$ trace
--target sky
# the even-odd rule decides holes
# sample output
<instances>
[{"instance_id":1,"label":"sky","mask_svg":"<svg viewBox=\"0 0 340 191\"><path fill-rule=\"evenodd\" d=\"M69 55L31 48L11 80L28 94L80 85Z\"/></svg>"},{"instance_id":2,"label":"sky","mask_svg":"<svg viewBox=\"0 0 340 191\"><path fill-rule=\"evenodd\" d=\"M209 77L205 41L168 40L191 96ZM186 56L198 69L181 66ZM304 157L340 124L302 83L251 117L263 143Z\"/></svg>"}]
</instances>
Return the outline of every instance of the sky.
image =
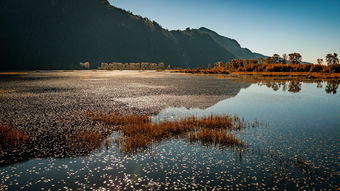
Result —
<instances>
[{"instance_id":1,"label":"sky","mask_svg":"<svg viewBox=\"0 0 340 191\"><path fill-rule=\"evenodd\" d=\"M315 63L317 58L324 58L326 54L335 52L340 55L340 0L287 0L283 1L275 0L108 0L113 5L128 10L137 15L143 16L155 21L165 28L171 30L183 30L188 27L193 28L205 27L215 31L221 35L237 40L242 46L259 53L270 56L276 53L281 55L285 53L300 52L304 61Z\"/></svg>"}]
</instances>

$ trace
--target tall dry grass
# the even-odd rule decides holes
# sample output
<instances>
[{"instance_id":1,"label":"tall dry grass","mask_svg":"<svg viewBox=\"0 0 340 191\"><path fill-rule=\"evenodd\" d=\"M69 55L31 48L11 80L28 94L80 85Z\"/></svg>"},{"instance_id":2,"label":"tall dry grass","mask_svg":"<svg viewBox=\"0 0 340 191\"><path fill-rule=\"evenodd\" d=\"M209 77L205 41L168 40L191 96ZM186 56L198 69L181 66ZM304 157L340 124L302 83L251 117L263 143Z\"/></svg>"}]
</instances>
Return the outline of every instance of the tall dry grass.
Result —
<instances>
[{"instance_id":1,"label":"tall dry grass","mask_svg":"<svg viewBox=\"0 0 340 191\"><path fill-rule=\"evenodd\" d=\"M85 155L101 147L102 145L103 140L107 137L107 133L105 131L83 130L70 135L65 135L64 140L65 138L65 146L66 152L61 154L68 156L80 156Z\"/></svg>"},{"instance_id":2,"label":"tall dry grass","mask_svg":"<svg viewBox=\"0 0 340 191\"><path fill-rule=\"evenodd\" d=\"M132 114L128 115L116 114L110 114L92 113L87 114L94 120L96 121L100 121L104 122L108 124L115 125L125 125L142 123L146 123L150 122L150 118L148 116L144 115L136 115Z\"/></svg>"},{"instance_id":3,"label":"tall dry grass","mask_svg":"<svg viewBox=\"0 0 340 191\"><path fill-rule=\"evenodd\" d=\"M225 146L245 146L245 144L239 139L238 138L222 129L201 129L197 132L195 132L188 135L189 140L192 141L201 141L203 145L204 144L211 144Z\"/></svg>"},{"instance_id":4,"label":"tall dry grass","mask_svg":"<svg viewBox=\"0 0 340 191\"><path fill-rule=\"evenodd\" d=\"M149 137L142 134L140 135L134 135L130 137L125 137L123 141L123 151L127 152L131 152L135 151L139 149L144 149L150 146L152 142L152 139Z\"/></svg>"},{"instance_id":5,"label":"tall dry grass","mask_svg":"<svg viewBox=\"0 0 340 191\"><path fill-rule=\"evenodd\" d=\"M127 152L132 152L147 147L152 144L152 142L179 136L191 139L192 135L188 132L199 132L203 129L207 130L201 132L204 134L197 134L196 139L209 140L207 138L209 134L213 138L214 144L231 145L243 146L239 140L226 132L226 131L239 130L246 126L244 120L238 117L226 115L216 116L212 115L200 118L194 116L174 121L164 121L156 123L152 123L149 117L142 115L129 115L123 116L119 114L108 115L106 114L101 115L97 113L93 119L97 121L101 121L109 124L118 125L117 130L121 131L121 140L123 140L123 150Z\"/></svg>"},{"instance_id":6,"label":"tall dry grass","mask_svg":"<svg viewBox=\"0 0 340 191\"><path fill-rule=\"evenodd\" d=\"M0 144L3 145L16 145L20 144L26 140L27 139L27 135L23 132L19 130L6 125L0 125Z\"/></svg>"}]
</instances>

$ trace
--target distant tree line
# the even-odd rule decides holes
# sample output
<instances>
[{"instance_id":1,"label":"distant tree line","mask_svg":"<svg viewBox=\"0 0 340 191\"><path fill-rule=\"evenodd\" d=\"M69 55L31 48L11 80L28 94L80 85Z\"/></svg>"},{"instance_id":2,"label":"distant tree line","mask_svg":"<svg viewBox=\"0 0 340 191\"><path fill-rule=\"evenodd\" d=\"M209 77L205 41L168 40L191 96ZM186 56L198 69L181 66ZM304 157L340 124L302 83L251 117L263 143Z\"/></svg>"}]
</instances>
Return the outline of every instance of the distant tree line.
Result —
<instances>
[{"instance_id":1,"label":"distant tree line","mask_svg":"<svg viewBox=\"0 0 340 191\"><path fill-rule=\"evenodd\" d=\"M276 54L270 57L265 58L253 59L233 59L224 64L224 63L220 62L216 62L214 67L210 69L222 73L226 71L253 72L315 72L336 73L340 73L340 67L339 60L336 53L326 55L326 61L327 65L323 65L323 59L317 59L317 64L302 64L302 57L300 53L293 53L289 54L283 54L282 57L280 55Z\"/></svg>"},{"instance_id":2,"label":"distant tree line","mask_svg":"<svg viewBox=\"0 0 340 191\"><path fill-rule=\"evenodd\" d=\"M164 64L163 62L157 63L142 62L136 63L127 63L114 62L110 63L101 63L101 66L97 68L100 70L162 70L166 68L165 62Z\"/></svg>"}]
</instances>

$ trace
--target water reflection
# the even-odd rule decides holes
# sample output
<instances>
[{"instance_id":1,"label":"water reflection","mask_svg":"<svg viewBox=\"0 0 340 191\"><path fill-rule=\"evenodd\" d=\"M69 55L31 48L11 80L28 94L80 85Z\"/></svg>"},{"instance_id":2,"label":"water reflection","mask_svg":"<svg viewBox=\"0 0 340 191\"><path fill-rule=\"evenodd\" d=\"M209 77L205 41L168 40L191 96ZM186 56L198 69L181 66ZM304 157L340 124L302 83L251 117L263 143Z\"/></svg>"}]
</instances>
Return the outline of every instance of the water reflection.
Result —
<instances>
[{"instance_id":1,"label":"water reflection","mask_svg":"<svg viewBox=\"0 0 340 191\"><path fill-rule=\"evenodd\" d=\"M337 92L337 90L339 86L339 81L338 83L334 82L327 82L327 84L325 88L326 93L332 94L336 94Z\"/></svg>"},{"instance_id":2,"label":"water reflection","mask_svg":"<svg viewBox=\"0 0 340 191\"><path fill-rule=\"evenodd\" d=\"M280 81L261 81L256 83L261 86L265 86L272 89L272 90L277 91L281 89L283 90L281 91L286 91L294 93L299 93L302 89L302 81L292 80L283 81L279 80ZM304 83L316 83L316 87L318 88L322 88L325 87L324 89L326 93L331 94L336 94L340 83L340 81L336 80L330 80L326 81L309 81Z\"/></svg>"}]
</instances>

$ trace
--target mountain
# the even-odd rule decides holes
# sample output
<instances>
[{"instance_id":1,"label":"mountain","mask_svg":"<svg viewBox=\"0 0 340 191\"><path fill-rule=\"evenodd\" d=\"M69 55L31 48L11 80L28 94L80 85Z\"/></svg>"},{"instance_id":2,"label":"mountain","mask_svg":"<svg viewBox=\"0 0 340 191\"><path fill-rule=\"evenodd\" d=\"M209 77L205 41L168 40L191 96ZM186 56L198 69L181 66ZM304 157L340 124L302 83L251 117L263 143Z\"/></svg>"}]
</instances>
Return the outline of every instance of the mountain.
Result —
<instances>
[{"instance_id":1,"label":"mountain","mask_svg":"<svg viewBox=\"0 0 340 191\"><path fill-rule=\"evenodd\" d=\"M204 27L201 27L198 31L204 34L208 34L213 40L227 51L233 54L235 57L245 59L252 59L263 58L266 56L256 53L252 52L248 49L246 48L242 48L238 42L236 40L232 39L222 36L211 30Z\"/></svg>"},{"instance_id":2,"label":"mountain","mask_svg":"<svg viewBox=\"0 0 340 191\"><path fill-rule=\"evenodd\" d=\"M0 21L1 31L0 38L1 42L0 47L2 54L0 61L0 69L4 70L31 69L79 69L79 63L87 61L91 62L93 68L98 66L102 62L164 62L174 67L192 68L199 67L206 67L208 63L219 61L225 61L235 58L255 58L263 56L242 47L234 40L221 36L207 28L189 29L182 31L170 31L161 27L158 23L110 5L107 0L35 0L31 1L13 0L0 0Z\"/></svg>"}]
</instances>

